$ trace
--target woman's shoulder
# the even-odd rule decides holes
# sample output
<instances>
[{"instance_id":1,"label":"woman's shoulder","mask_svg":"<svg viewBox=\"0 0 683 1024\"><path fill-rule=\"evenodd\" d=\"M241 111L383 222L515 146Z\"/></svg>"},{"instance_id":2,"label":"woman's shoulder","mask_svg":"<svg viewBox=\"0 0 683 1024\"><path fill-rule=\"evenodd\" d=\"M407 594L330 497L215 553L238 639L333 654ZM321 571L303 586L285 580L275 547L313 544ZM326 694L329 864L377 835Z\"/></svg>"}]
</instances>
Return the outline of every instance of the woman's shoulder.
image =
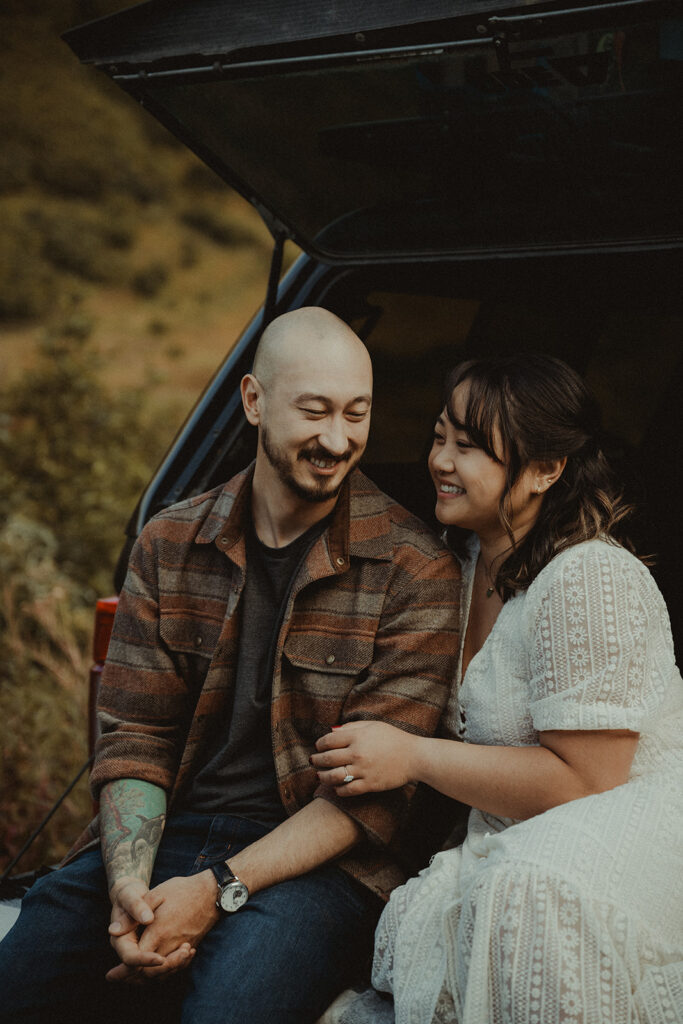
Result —
<instances>
[{"instance_id":1,"label":"woman's shoulder","mask_svg":"<svg viewBox=\"0 0 683 1024\"><path fill-rule=\"evenodd\" d=\"M532 587L539 583L547 583L556 577L573 579L577 573L584 574L602 570L618 569L618 571L651 578L649 571L633 553L609 537L586 540L570 546L557 553L542 570L533 582Z\"/></svg>"},{"instance_id":2,"label":"woman's shoulder","mask_svg":"<svg viewBox=\"0 0 683 1024\"><path fill-rule=\"evenodd\" d=\"M606 597L612 594L618 584L620 589L633 588L640 592L660 595L654 579L645 565L631 552L615 541L607 537L587 540L571 546L557 553L541 571L529 587L527 603L530 609L554 594L560 593L564 596L578 596L579 591L596 593L600 592Z\"/></svg>"}]
</instances>

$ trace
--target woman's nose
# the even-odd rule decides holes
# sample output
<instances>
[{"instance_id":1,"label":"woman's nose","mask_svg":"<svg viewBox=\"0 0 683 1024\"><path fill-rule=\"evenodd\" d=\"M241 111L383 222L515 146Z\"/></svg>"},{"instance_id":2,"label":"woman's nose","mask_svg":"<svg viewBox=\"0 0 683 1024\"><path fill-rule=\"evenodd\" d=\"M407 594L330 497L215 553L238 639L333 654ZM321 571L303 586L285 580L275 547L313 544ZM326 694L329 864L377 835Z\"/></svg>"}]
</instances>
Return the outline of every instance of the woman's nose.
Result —
<instances>
[{"instance_id":1,"label":"woman's nose","mask_svg":"<svg viewBox=\"0 0 683 1024\"><path fill-rule=\"evenodd\" d=\"M450 473L454 471L455 465L452 455L445 447L441 447L433 451L431 461L432 467L439 472Z\"/></svg>"}]
</instances>

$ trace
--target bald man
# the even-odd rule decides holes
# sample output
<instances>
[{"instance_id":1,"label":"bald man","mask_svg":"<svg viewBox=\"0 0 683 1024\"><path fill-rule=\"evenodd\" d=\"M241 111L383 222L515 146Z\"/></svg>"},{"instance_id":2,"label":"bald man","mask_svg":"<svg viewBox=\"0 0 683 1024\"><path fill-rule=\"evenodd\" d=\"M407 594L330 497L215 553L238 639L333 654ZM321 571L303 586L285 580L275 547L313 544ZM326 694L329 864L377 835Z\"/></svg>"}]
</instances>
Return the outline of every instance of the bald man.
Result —
<instances>
[{"instance_id":1,"label":"bald man","mask_svg":"<svg viewBox=\"0 0 683 1024\"><path fill-rule=\"evenodd\" d=\"M416 519L386 496L356 469L367 442L372 398L372 368L366 348L348 326L323 308L302 308L276 319L265 332L241 389L245 415L258 432L256 462L226 485L165 510L145 527L132 554L100 690L100 736L91 781L102 810L64 867L33 886L15 928L0 946L1 1021L173 1020L194 1024L313 1023L348 981L367 952L382 902L403 878L394 849L413 789L345 799L321 783L309 761L316 739L344 721L378 717L419 734L433 733L454 679L458 624L458 570L450 555ZM348 780L362 773L362 766L348 765Z\"/></svg>"}]
</instances>

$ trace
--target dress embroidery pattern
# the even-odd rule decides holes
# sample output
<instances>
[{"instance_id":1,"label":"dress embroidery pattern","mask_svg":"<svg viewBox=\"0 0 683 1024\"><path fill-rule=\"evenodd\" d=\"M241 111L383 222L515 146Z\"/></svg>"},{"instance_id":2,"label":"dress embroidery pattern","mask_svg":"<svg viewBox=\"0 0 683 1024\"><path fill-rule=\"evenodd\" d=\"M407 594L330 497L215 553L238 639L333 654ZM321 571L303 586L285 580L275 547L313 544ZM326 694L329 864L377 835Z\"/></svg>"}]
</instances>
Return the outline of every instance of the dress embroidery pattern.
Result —
<instances>
[{"instance_id":1,"label":"dress embroidery pattern","mask_svg":"<svg viewBox=\"0 0 683 1024\"><path fill-rule=\"evenodd\" d=\"M505 821L472 809L464 846L438 854L428 869L394 893L378 925L373 981L377 988L394 994L396 1024L664 1024L683 1019L683 685L674 658L667 612L649 571L623 548L596 539L570 549L553 559L525 594L515 596L504 607L486 643L471 662L460 689L458 707L451 705L451 731L470 743L537 745L539 731L553 729L628 729L641 734L629 781L613 790L566 803L524 822ZM349 1011L342 1024L368 1024L379 1019L368 1002L363 1016ZM475 549L465 568L465 608L476 554Z\"/></svg>"}]
</instances>

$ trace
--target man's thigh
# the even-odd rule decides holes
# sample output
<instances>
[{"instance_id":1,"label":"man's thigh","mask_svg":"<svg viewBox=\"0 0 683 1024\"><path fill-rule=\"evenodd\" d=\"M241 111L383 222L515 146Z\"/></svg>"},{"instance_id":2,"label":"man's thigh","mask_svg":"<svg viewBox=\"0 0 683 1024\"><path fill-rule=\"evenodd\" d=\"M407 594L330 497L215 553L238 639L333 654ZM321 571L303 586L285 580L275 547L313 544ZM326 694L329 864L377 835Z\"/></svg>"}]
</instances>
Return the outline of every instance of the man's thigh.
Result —
<instances>
[{"instance_id":1,"label":"man's thigh","mask_svg":"<svg viewBox=\"0 0 683 1024\"><path fill-rule=\"evenodd\" d=\"M371 951L375 924L380 908L379 901L336 867L328 866L255 894L241 910L223 918L202 941L190 971L188 991L184 1001L182 1024L303 1024L315 1021L338 993L355 977Z\"/></svg>"},{"instance_id":2,"label":"man's thigh","mask_svg":"<svg viewBox=\"0 0 683 1024\"><path fill-rule=\"evenodd\" d=\"M103 993L107 987L103 976L117 961L109 943L107 930L111 908L99 849L84 853L73 863L38 880L24 898L18 920L0 945L0 1021L18 1024L22 1021L63 1020L69 1007L83 1012L82 1020L89 1020L88 1011L94 1000L101 1006Z\"/></svg>"},{"instance_id":3,"label":"man's thigh","mask_svg":"<svg viewBox=\"0 0 683 1024\"><path fill-rule=\"evenodd\" d=\"M149 1024L148 993L139 986L109 984L105 980L106 972L119 962L108 937L111 907L100 848L84 852L68 865L38 880L23 899L21 912L14 926L0 944L0 1024L59 1024L77 1019L84 1024L121 1020L123 1011L128 1024L137 1019ZM190 874L206 835L196 828L172 832L156 880L161 881L174 874ZM163 994L170 996L175 987L169 984Z\"/></svg>"},{"instance_id":4,"label":"man's thigh","mask_svg":"<svg viewBox=\"0 0 683 1024\"><path fill-rule=\"evenodd\" d=\"M303 1023L315 1019L355 971L361 949L363 954L371 942L378 910L377 901L336 867L327 867L258 893L237 914L224 918L202 941L191 970L162 981L133 986L105 983L104 974L118 962L107 933L111 910L100 849L83 852L74 862L38 881L25 898L18 921L0 945L0 1024L52 1024L74 1020L102 1024L112 1018L151 1023L157 1015L150 1011L155 1005L169 1024L184 999L183 1019L189 1024L258 1021ZM174 875L188 875L230 855L257 839L266 829L226 816L180 815L170 820L155 863L152 886Z\"/></svg>"}]
</instances>

